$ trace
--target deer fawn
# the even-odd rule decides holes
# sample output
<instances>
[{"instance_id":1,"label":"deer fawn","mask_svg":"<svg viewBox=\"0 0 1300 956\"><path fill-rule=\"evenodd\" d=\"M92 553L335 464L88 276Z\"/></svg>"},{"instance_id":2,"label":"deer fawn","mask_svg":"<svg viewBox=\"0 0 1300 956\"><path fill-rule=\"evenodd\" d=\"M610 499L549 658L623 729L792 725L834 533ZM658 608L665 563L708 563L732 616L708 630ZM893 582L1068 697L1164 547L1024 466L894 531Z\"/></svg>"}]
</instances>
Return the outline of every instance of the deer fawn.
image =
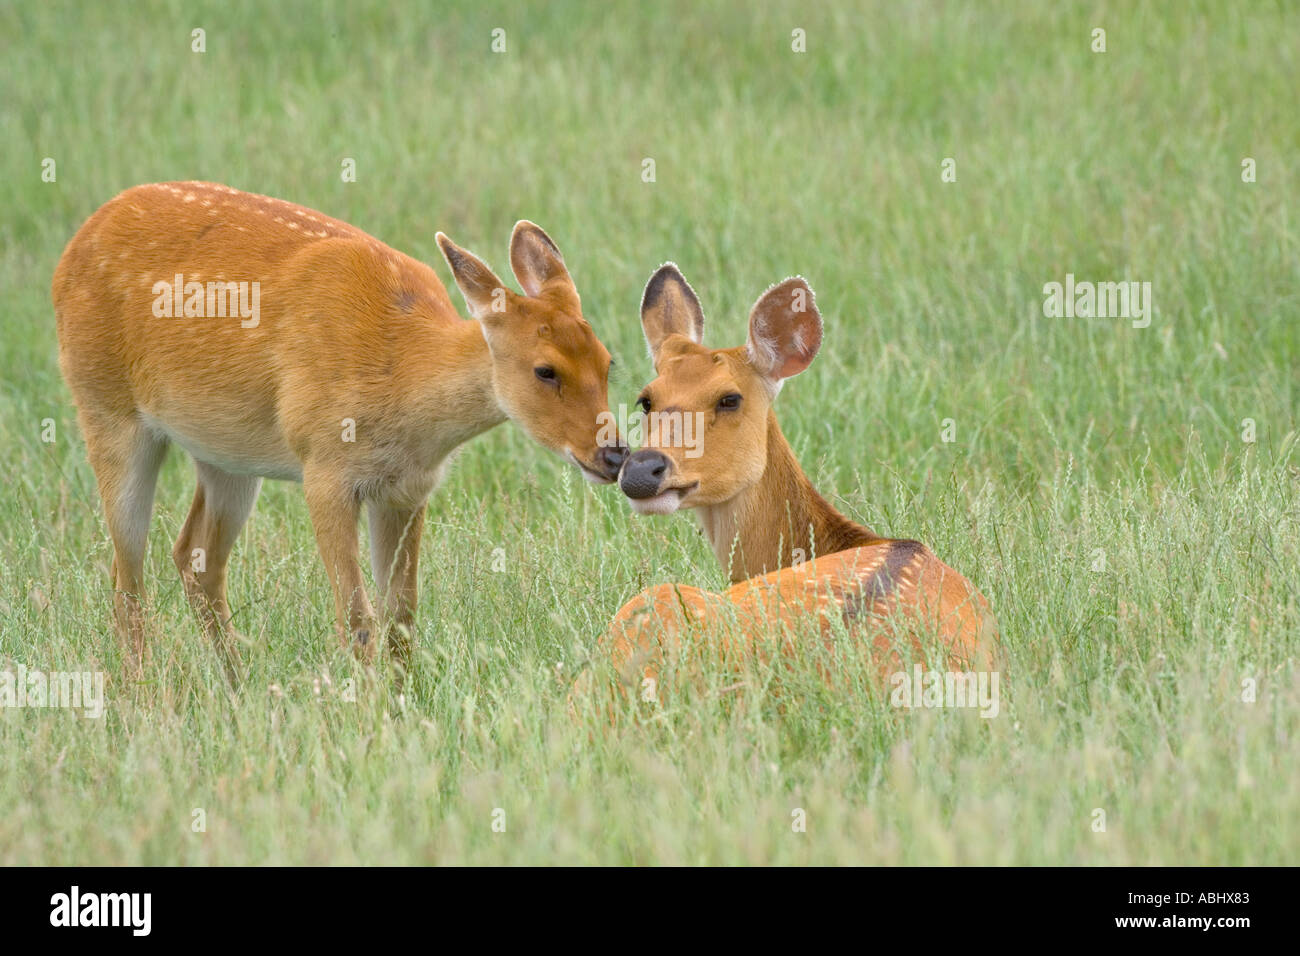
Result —
<instances>
[{"instance_id":1,"label":"deer fawn","mask_svg":"<svg viewBox=\"0 0 1300 956\"><path fill-rule=\"evenodd\" d=\"M62 372L74 397L113 543L114 625L127 645L129 664L138 673L147 651L141 605L143 564L156 480L166 450L173 441L194 457L198 490L172 553L190 600L235 678L241 661L226 594L227 559L265 478L301 480L321 557L332 585L339 635L364 661L373 659L379 639L377 615L365 591L356 530L361 506L367 508L374 575L396 659L405 661L417 598L417 563L425 506L456 446L509 418L596 483L615 480L626 449L598 445L599 419L607 410L609 354L582 316L579 297L559 250L542 229L524 220L514 226L510 262L524 294L510 292L486 264L438 232L436 239L473 318L462 321L434 271L350 225L295 204L200 181L138 185L103 205L71 239L52 278Z\"/></svg>"},{"instance_id":2,"label":"deer fawn","mask_svg":"<svg viewBox=\"0 0 1300 956\"><path fill-rule=\"evenodd\" d=\"M793 630L808 623L831 645L835 617L853 632L870 631L874 656L883 673L901 664L892 636L902 633L919 651L921 635L938 635L951 666L986 662L998 639L986 600L969 581L916 541L883 538L839 513L818 493L797 462L771 408L784 380L808 368L822 343L822 321L811 289L801 277L788 279L762 294L751 311L747 346L714 350L702 345L704 316L696 295L676 267L668 263L651 276L641 306L642 325L658 377L644 388L637 402L647 417L648 442L624 462L619 485L639 514L664 514L693 508L720 563L728 569L733 585L723 596L675 583L648 589L622 607L602 643L626 685L656 681L667 652L677 654L687 629L703 637L708 651L733 662L773 656L761 634L777 632L780 654L794 651ZM681 440L692 419L700 424L694 456Z\"/></svg>"}]
</instances>

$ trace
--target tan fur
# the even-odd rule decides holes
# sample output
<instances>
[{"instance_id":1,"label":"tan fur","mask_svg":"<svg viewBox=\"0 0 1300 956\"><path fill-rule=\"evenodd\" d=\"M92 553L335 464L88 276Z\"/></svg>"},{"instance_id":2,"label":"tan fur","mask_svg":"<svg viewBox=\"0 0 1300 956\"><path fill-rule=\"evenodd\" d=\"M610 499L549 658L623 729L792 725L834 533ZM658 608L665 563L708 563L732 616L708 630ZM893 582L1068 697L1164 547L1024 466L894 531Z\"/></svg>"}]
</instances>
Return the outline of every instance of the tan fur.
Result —
<instances>
[{"instance_id":1,"label":"tan fur","mask_svg":"<svg viewBox=\"0 0 1300 956\"><path fill-rule=\"evenodd\" d=\"M842 672L855 673L851 655L861 652L883 686L893 674L936 653L951 671L988 670L1000 665L997 630L986 600L966 579L922 547L912 548L889 593L873 597L869 583L893 550L916 543L883 540L877 545L853 548L740 582L721 594L682 584L662 584L645 590L621 607L600 643L597 659L611 667L623 692L644 698L649 689L660 704L669 702L678 681L706 690L705 675L712 674L718 684L746 680L754 669L785 657L808 654L828 686L840 687ZM857 647L841 647L837 642L841 626L864 637ZM592 690L590 671L579 680L575 701ZM820 647L805 648L800 641L815 636Z\"/></svg>"},{"instance_id":2,"label":"tan fur","mask_svg":"<svg viewBox=\"0 0 1300 956\"><path fill-rule=\"evenodd\" d=\"M607 411L608 354L582 316L579 298L556 247L539 227L520 221L511 239L511 262L525 294L509 291L486 265L439 233L437 239L476 319L462 320L434 270L347 224L294 204L209 183L181 182L132 187L99 209L70 241L53 276L61 371L72 392L114 544L115 621L138 667L146 651L141 605L143 556L156 475L167 445L178 443L197 460L198 489L173 553L193 604L234 671L239 659L225 592L227 558L265 477L302 480L321 555L333 587L340 637L370 659L377 643L376 614L366 594L356 537L360 506L368 508L377 584L397 639L409 633L416 600L416 572L424 506L454 448L511 416L544 446L580 465L592 479L611 479L612 463L601 458L598 416ZM186 282L257 282L261 316L245 323L238 317L157 317L154 284L181 274ZM541 382L533 370L542 363L556 370L556 382ZM193 570L195 548L204 549L204 571ZM354 441L345 441L346 420L354 423Z\"/></svg>"},{"instance_id":3,"label":"tan fur","mask_svg":"<svg viewBox=\"0 0 1300 956\"><path fill-rule=\"evenodd\" d=\"M652 490L640 489L632 503L655 511L695 508L708 541L735 585L722 595L680 585L661 585L643 592L622 607L601 643L599 658L610 662L629 690L657 680L667 661L683 667L683 642L690 635L689 671L697 681L706 656L711 667L737 667L797 651L797 634L810 628L830 647L837 619L865 638L864 646L882 676L899 667L905 651L924 656L936 649L953 669L996 666L1000 640L986 600L968 580L915 541L883 538L839 513L818 493L798 464L770 406L784 379L808 367L820 346L823 326L810 289L802 279L789 279L763 294L750 315L750 341L742 348L711 350L702 345L703 316L697 297L674 267L668 264L652 277L643 304L643 325L658 375L641 393L650 410L704 414L703 455L692 458L683 444L661 439L627 459L622 486L631 497L631 475L641 455L666 465ZM739 395L739 406L729 409L723 399Z\"/></svg>"}]
</instances>

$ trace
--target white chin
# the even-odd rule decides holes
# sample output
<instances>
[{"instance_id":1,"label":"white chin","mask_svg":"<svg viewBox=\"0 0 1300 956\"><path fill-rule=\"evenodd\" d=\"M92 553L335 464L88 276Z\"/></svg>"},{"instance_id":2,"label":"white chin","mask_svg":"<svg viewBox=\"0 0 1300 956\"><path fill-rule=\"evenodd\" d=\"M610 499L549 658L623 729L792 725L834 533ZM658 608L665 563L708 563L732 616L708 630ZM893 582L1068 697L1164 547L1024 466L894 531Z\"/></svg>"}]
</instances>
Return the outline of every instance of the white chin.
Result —
<instances>
[{"instance_id":1,"label":"white chin","mask_svg":"<svg viewBox=\"0 0 1300 956\"><path fill-rule=\"evenodd\" d=\"M644 515L661 515L670 514L678 510L683 496L676 490L669 490L652 497L644 499L628 499L632 508L636 513Z\"/></svg>"}]
</instances>

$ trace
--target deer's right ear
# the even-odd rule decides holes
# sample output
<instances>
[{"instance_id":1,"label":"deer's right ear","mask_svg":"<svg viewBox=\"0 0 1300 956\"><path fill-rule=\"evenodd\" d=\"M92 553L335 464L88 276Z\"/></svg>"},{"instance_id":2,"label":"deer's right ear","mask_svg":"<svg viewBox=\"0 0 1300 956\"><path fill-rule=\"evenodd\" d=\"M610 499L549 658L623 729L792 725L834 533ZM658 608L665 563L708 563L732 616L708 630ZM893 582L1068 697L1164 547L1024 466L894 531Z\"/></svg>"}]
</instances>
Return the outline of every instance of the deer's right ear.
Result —
<instances>
[{"instance_id":1,"label":"deer's right ear","mask_svg":"<svg viewBox=\"0 0 1300 956\"><path fill-rule=\"evenodd\" d=\"M510 247L510 260L515 276L527 296L538 296L547 282L556 279L563 279L576 296L576 290L560 252L551 238L537 225L526 220L520 220L513 229Z\"/></svg>"},{"instance_id":2,"label":"deer's right ear","mask_svg":"<svg viewBox=\"0 0 1300 956\"><path fill-rule=\"evenodd\" d=\"M818 352L822 340L823 326L812 289L802 277L795 276L775 285L759 298L751 311L748 350L749 361L757 371L778 387L781 381L806 369Z\"/></svg>"},{"instance_id":3,"label":"deer's right ear","mask_svg":"<svg viewBox=\"0 0 1300 956\"><path fill-rule=\"evenodd\" d=\"M697 344L702 343L704 315L698 298L675 264L670 262L663 265L652 275L645 288L641 305L641 322L652 360L657 363L657 356L664 340L672 334L680 334Z\"/></svg>"},{"instance_id":4,"label":"deer's right ear","mask_svg":"<svg viewBox=\"0 0 1300 956\"><path fill-rule=\"evenodd\" d=\"M435 239L453 274L454 279L465 299L472 317L476 319L482 319L505 313L509 298L512 294L490 268L476 256L452 242L444 233L437 232Z\"/></svg>"}]
</instances>

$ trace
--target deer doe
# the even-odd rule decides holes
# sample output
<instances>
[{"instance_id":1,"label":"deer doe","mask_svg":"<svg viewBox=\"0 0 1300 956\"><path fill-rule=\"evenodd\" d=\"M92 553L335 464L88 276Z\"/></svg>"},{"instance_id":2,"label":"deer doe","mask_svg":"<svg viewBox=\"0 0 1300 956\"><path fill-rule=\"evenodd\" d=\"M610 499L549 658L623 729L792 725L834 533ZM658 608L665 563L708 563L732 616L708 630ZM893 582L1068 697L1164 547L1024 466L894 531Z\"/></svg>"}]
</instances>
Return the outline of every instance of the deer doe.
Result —
<instances>
[{"instance_id":1,"label":"deer doe","mask_svg":"<svg viewBox=\"0 0 1300 956\"><path fill-rule=\"evenodd\" d=\"M265 477L302 482L320 556L331 583L338 635L364 660L373 660L382 634L361 570L357 530L360 510L367 510L373 573L397 663L408 661L417 595L417 562L426 503L457 446L509 418L596 483L613 482L626 455L620 441L599 440L607 406L609 354L583 317L578 294L557 246L539 226L521 220L510 237L510 263L523 294L509 290L485 263L438 232L435 239L469 308L470 320L460 318L434 270L344 222L292 203L202 181L137 185L97 210L70 241L52 278L61 370L72 394L113 544L114 625L126 646L129 669L139 674L147 654L142 568L158 472L169 445L178 445L194 458L198 488L172 553L189 599L233 678L240 672L240 638L233 628L226 584L228 560Z\"/></svg>"}]
</instances>

